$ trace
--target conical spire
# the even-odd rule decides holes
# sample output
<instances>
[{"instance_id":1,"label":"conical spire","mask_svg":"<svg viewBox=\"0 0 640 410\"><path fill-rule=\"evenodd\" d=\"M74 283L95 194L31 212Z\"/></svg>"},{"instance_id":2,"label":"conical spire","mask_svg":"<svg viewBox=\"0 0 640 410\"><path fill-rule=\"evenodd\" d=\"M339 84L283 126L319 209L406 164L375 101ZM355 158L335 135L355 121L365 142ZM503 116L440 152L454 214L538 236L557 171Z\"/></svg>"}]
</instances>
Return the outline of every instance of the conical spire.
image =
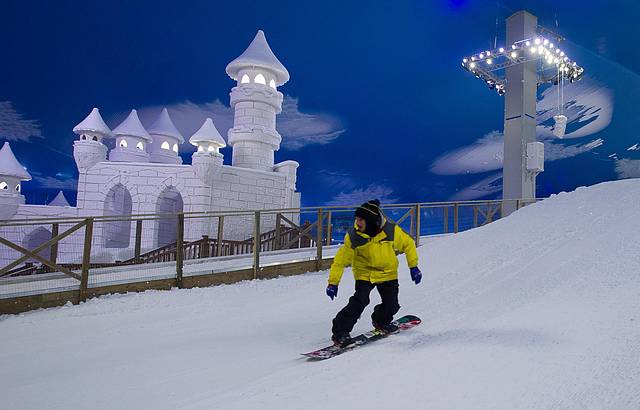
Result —
<instances>
[{"instance_id":1,"label":"conical spire","mask_svg":"<svg viewBox=\"0 0 640 410\"><path fill-rule=\"evenodd\" d=\"M163 109L154 122L147 130L149 134L169 137L177 139L180 143L184 143L184 139L180 132L178 131L170 117L167 109L163 107Z\"/></svg>"},{"instance_id":2,"label":"conical spire","mask_svg":"<svg viewBox=\"0 0 640 410\"><path fill-rule=\"evenodd\" d=\"M63 193L63 191L59 191L55 198L47 204L50 206L54 206L69 207L70 205L66 199Z\"/></svg>"},{"instance_id":3,"label":"conical spire","mask_svg":"<svg viewBox=\"0 0 640 410\"><path fill-rule=\"evenodd\" d=\"M227 65L226 72L232 79L237 80L237 75L240 70L246 68L256 67L268 69L276 74L277 85L281 85L287 82L290 78L287 70L274 54L271 49L262 30L259 30L253 40L245 51L238 57Z\"/></svg>"},{"instance_id":4,"label":"conical spire","mask_svg":"<svg viewBox=\"0 0 640 410\"><path fill-rule=\"evenodd\" d=\"M152 142L152 139L140 121L136 111L137 110L133 109L127 118L113 130L113 134L117 136L131 136L140 138L144 139L148 142Z\"/></svg>"},{"instance_id":5,"label":"conical spire","mask_svg":"<svg viewBox=\"0 0 640 410\"><path fill-rule=\"evenodd\" d=\"M73 132L77 134L81 134L84 132L89 131L98 133L102 134L107 137L112 136L112 132L106 124L100 114L98 108L93 108L87 117L73 128Z\"/></svg>"},{"instance_id":6,"label":"conical spire","mask_svg":"<svg viewBox=\"0 0 640 410\"><path fill-rule=\"evenodd\" d=\"M221 148L227 146L224 140L216 128L211 118L207 118L201 128L193 134L189 140L191 144L196 146L200 143L206 143L210 144L215 145Z\"/></svg>"},{"instance_id":7,"label":"conical spire","mask_svg":"<svg viewBox=\"0 0 640 410\"><path fill-rule=\"evenodd\" d=\"M27 181L32 179L31 176L17 160L10 147L9 143L5 142L3 146L0 150L0 175L5 176L17 177L21 180Z\"/></svg>"}]
</instances>

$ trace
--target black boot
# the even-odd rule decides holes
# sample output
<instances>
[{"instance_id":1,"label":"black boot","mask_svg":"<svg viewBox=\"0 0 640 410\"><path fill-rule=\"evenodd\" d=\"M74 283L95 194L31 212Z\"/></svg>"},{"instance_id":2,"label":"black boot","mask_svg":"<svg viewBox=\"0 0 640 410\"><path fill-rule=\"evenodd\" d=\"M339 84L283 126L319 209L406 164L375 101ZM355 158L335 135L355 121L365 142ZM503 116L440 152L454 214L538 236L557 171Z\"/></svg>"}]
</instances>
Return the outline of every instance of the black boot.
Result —
<instances>
[{"instance_id":1,"label":"black boot","mask_svg":"<svg viewBox=\"0 0 640 410\"><path fill-rule=\"evenodd\" d=\"M343 348L353 343L352 339L348 333L344 334L334 335L332 337L332 342L333 340L334 344L339 346Z\"/></svg>"},{"instance_id":2,"label":"black boot","mask_svg":"<svg viewBox=\"0 0 640 410\"><path fill-rule=\"evenodd\" d=\"M399 327L396 325L392 323L384 324L385 325L374 323L373 324L374 328L378 330L382 331L388 334L390 334L395 333L399 331Z\"/></svg>"}]
</instances>

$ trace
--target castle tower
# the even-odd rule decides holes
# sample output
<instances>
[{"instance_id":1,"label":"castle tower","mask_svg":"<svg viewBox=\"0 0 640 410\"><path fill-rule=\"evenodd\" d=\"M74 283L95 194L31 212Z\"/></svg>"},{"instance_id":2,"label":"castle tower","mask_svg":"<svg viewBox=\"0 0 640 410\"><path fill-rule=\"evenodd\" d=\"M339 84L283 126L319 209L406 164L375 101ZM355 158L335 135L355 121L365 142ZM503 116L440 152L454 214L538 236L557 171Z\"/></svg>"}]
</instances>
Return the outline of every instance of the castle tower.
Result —
<instances>
[{"instance_id":1,"label":"castle tower","mask_svg":"<svg viewBox=\"0 0 640 410\"><path fill-rule=\"evenodd\" d=\"M218 149L225 147L226 143L216 128L211 118L207 118L201 128L193 134L189 140L191 144L197 147L197 151L192 156L192 164L195 174L206 184L210 185L216 169L219 169L223 164L223 156Z\"/></svg>"},{"instance_id":2,"label":"castle tower","mask_svg":"<svg viewBox=\"0 0 640 410\"><path fill-rule=\"evenodd\" d=\"M74 141L74 149L73 153L79 172L84 174L90 168L99 162L106 160L107 148L102 142L103 138L112 136L112 132L103 120L97 108L94 108L87 117L73 128L73 132L79 136L78 140Z\"/></svg>"},{"instance_id":3,"label":"castle tower","mask_svg":"<svg viewBox=\"0 0 640 410\"><path fill-rule=\"evenodd\" d=\"M50 202L46 205L50 206L69 207L71 206L64 195L63 191L61 189L51 202L50 200Z\"/></svg>"},{"instance_id":4,"label":"castle tower","mask_svg":"<svg viewBox=\"0 0 640 410\"><path fill-rule=\"evenodd\" d=\"M15 215L19 206L25 203L25 199L21 192L21 187L20 182L31 180L31 176L17 160L10 147L9 143L5 142L3 146L0 150L0 220L5 220L9 219Z\"/></svg>"},{"instance_id":5,"label":"castle tower","mask_svg":"<svg viewBox=\"0 0 640 410\"><path fill-rule=\"evenodd\" d=\"M154 123L147 129L153 140L149 150L151 162L159 163L178 164L182 164L182 159L179 155L179 145L184 143L184 138L175 126L170 117L165 107L158 116Z\"/></svg>"},{"instance_id":6,"label":"castle tower","mask_svg":"<svg viewBox=\"0 0 640 410\"><path fill-rule=\"evenodd\" d=\"M289 80L289 74L287 70L272 52L266 40L264 33L260 30L244 53L227 65L226 72L233 79L237 81L237 86L232 89L230 95L230 103L234 110L234 126L228 131L228 144L233 147L232 166L272 171L274 164L274 152L279 149L281 138L280 134L276 131L276 124L275 115L281 112L283 94L276 89Z\"/></svg>"},{"instance_id":7,"label":"castle tower","mask_svg":"<svg viewBox=\"0 0 640 410\"><path fill-rule=\"evenodd\" d=\"M148 144L152 143L152 139L140 121L135 108L124 121L113 130L113 133L116 137L116 146L109 152L109 160L119 162L149 162L150 157L146 150Z\"/></svg>"}]
</instances>

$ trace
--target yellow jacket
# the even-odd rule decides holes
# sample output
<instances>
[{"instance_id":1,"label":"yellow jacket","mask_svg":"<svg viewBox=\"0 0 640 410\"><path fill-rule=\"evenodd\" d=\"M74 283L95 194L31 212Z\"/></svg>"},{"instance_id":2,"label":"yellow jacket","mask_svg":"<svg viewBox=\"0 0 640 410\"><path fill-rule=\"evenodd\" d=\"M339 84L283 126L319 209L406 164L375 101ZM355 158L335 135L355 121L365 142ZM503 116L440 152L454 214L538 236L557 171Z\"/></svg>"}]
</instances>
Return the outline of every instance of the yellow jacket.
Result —
<instances>
[{"instance_id":1,"label":"yellow jacket","mask_svg":"<svg viewBox=\"0 0 640 410\"><path fill-rule=\"evenodd\" d=\"M407 262L410 268L418 265L418 258L414 240L398 226L385 220L382 231L373 238L352 228L345 236L344 243L337 252L331 267L328 282L332 285L339 285L345 267L351 265L355 280L364 280L373 283L377 283L397 279L398 260L395 252L406 254Z\"/></svg>"}]
</instances>

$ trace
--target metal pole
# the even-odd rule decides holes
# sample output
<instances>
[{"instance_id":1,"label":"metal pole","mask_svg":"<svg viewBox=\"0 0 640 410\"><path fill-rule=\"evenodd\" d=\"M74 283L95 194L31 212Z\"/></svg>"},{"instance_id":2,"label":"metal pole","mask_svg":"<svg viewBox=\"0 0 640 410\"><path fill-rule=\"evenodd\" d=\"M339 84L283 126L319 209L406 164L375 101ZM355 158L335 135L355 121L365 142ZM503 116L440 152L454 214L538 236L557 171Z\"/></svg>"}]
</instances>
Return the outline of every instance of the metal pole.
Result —
<instances>
[{"instance_id":1,"label":"metal pole","mask_svg":"<svg viewBox=\"0 0 640 410\"><path fill-rule=\"evenodd\" d=\"M319 207L317 217L316 245L317 249L316 268L318 271L321 270L322 258L322 253L323 231L323 209Z\"/></svg>"},{"instance_id":2,"label":"metal pole","mask_svg":"<svg viewBox=\"0 0 640 410\"><path fill-rule=\"evenodd\" d=\"M459 205L460 204L456 203L454 205L454 233L458 233L459 229Z\"/></svg>"},{"instance_id":3,"label":"metal pole","mask_svg":"<svg viewBox=\"0 0 640 410\"><path fill-rule=\"evenodd\" d=\"M86 298L88 285L89 271L90 259L92 243L93 229L93 218L87 218L85 221L85 233L83 255L82 264L81 279L79 295L79 300L83 302Z\"/></svg>"},{"instance_id":4,"label":"metal pole","mask_svg":"<svg viewBox=\"0 0 640 410\"><path fill-rule=\"evenodd\" d=\"M420 238L421 218L421 205L418 203L416 206L415 214L416 216L416 223L415 240L416 246L419 246Z\"/></svg>"},{"instance_id":5,"label":"metal pole","mask_svg":"<svg viewBox=\"0 0 640 410\"><path fill-rule=\"evenodd\" d=\"M327 234L326 245L331 247L332 243L332 213L330 210L327 214Z\"/></svg>"},{"instance_id":6,"label":"metal pole","mask_svg":"<svg viewBox=\"0 0 640 410\"><path fill-rule=\"evenodd\" d=\"M58 241L51 245L50 252L50 259L53 264L57 264L58 245ZM52 225L52 229L51 234L52 238L57 237L59 233L59 224L57 223L53 223Z\"/></svg>"},{"instance_id":7,"label":"metal pole","mask_svg":"<svg viewBox=\"0 0 640 410\"><path fill-rule=\"evenodd\" d=\"M177 218L178 230L177 234L176 251L176 282L178 288L182 288L183 284L183 274L184 240L184 213L179 213Z\"/></svg>"},{"instance_id":8,"label":"metal pole","mask_svg":"<svg viewBox=\"0 0 640 410\"><path fill-rule=\"evenodd\" d=\"M141 248L142 226L143 220L137 220L136 223L136 232L135 243L134 258L136 263L140 263Z\"/></svg>"},{"instance_id":9,"label":"metal pole","mask_svg":"<svg viewBox=\"0 0 640 410\"><path fill-rule=\"evenodd\" d=\"M254 272L253 278L257 279L258 275L260 260L259 261L260 251L260 212L256 210L255 214L254 225L254 233L253 254L254 258L253 263L253 274Z\"/></svg>"},{"instance_id":10,"label":"metal pole","mask_svg":"<svg viewBox=\"0 0 640 410\"><path fill-rule=\"evenodd\" d=\"M526 166L527 144L536 141L536 113L537 91L537 63L533 60L505 68L506 86L504 99L505 103L504 118L503 189L503 199L524 198L535 198L536 174L528 171ZM512 44L535 36L538 28L537 17L525 11L518 11L506 19L506 44ZM513 204L507 203L504 212L504 216L508 215L514 211Z\"/></svg>"}]
</instances>

